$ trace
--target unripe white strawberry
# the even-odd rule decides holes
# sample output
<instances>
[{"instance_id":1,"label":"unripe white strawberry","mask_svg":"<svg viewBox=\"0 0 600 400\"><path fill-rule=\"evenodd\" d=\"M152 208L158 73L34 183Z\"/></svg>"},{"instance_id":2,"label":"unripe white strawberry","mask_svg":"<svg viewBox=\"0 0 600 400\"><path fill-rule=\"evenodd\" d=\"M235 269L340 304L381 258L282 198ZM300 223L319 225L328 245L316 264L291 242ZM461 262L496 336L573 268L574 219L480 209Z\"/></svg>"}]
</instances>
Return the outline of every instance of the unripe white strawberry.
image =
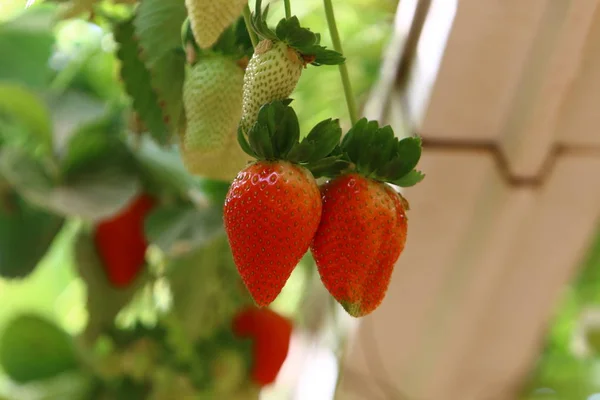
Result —
<instances>
[{"instance_id":1,"label":"unripe white strawberry","mask_svg":"<svg viewBox=\"0 0 600 400\"><path fill-rule=\"evenodd\" d=\"M180 140L182 158L186 167L191 173L214 179L232 180L250 158L240 148L237 142L237 128L241 117L242 101L243 71L233 59L220 55L210 55L202 58L187 71L183 92L184 108L186 113L187 123L186 129Z\"/></svg>"},{"instance_id":2,"label":"unripe white strawberry","mask_svg":"<svg viewBox=\"0 0 600 400\"><path fill-rule=\"evenodd\" d=\"M246 73L244 77L242 125L245 130L249 129L255 121L260 107L275 100L283 100L289 97L295 88L300 78L304 63L298 51L281 41L276 42L266 39L258 44L252 57L246 69Z\"/></svg>"},{"instance_id":3,"label":"unripe white strawberry","mask_svg":"<svg viewBox=\"0 0 600 400\"><path fill-rule=\"evenodd\" d=\"M244 79L243 104L243 112L241 122L241 126L243 133L247 134L256 121L260 108L266 104L276 101L287 100L297 85L303 69L307 64L318 65L336 65L344 62L343 56L335 51L329 50L319 44L320 36L301 26L297 17L294 16L280 20L275 29L269 28L266 22L269 9L269 5L262 11L262 0L256 0L256 7L251 20L252 28L258 36L263 39L256 47L253 55L248 65Z\"/></svg>"},{"instance_id":4,"label":"unripe white strawberry","mask_svg":"<svg viewBox=\"0 0 600 400\"><path fill-rule=\"evenodd\" d=\"M214 45L223 31L233 23L241 14L244 7L247 3L247 0L186 0L185 2L194 36L200 48L207 49Z\"/></svg>"}]
</instances>

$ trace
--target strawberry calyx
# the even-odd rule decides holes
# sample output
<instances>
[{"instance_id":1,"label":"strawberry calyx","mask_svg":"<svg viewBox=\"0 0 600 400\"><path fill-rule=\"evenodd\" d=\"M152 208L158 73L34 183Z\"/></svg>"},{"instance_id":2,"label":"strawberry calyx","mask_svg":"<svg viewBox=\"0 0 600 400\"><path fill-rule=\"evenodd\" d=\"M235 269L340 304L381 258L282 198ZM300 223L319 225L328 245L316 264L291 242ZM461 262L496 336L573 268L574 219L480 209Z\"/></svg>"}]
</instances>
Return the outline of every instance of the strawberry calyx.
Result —
<instances>
[{"instance_id":1,"label":"strawberry calyx","mask_svg":"<svg viewBox=\"0 0 600 400\"><path fill-rule=\"evenodd\" d=\"M262 12L262 0L257 0L255 11L252 16L251 21L252 29L261 37L268 40L285 42L288 46L298 51L306 64L311 64L315 66L326 65L337 65L345 62L343 55L335 51L326 49L325 47L320 45L320 34L312 32L307 28L301 27L299 20L296 16L281 19L274 30L269 27L266 22L269 10L268 4Z\"/></svg>"},{"instance_id":2,"label":"strawberry calyx","mask_svg":"<svg viewBox=\"0 0 600 400\"><path fill-rule=\"evenodd\" d=\"M393 129L389 126L379 127L378 121L369 121L365 117L356 123L347 133L343 139L338 151L343 153L343 159L352 164L350 169L362 175L375 180L390 183L402 187L408 187L413 186L423 180L425 175L415 168L421 156L421 139L417 137L408 137L400 139L395 136Z\"/></svg>"},{"instance_id":3,"label":"strawberry calyx","mask_svg":"<svg viewBox=\"0 0 600 400\"><path fill-rule=\"evenodd\" d=\"M251 128L246 133L241 125L238 129L238 141L244 152L258 160L284 160L301 165L310 170L315 177L326 176L347 167L349 163L343 159L343 153L334 151L339 145L341 134L341 128L337 119L327 119L320 122L301 140L298 118L293 108L289 106L291 99L274 101L261 107L258 114L257 120Z\"/></svg>"}]
</instances>

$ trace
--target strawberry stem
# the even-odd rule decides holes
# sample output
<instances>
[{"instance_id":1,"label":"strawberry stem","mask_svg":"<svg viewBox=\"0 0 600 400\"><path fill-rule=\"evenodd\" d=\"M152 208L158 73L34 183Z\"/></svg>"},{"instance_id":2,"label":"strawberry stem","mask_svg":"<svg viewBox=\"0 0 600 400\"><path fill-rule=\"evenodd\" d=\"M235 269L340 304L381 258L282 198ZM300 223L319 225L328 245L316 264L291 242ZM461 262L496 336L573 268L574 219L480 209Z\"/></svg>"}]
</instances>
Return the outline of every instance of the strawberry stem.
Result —
<instances>
[{"instance_id":1,"label":"strawberry stem","mask_svg":"<svg viewBox=\"0 0 600 400\"><path fill-rule=\"evenodd\" d=\"M246 3L246 5L243 10L243 17L245 22L246 28L249 34L252 44L254 48L256 47L258 43L258 39L257 35L252 27L251 20L251 12L249 7Z\"/></svg>"},{"instance_id":2,"label":"strawberry stem","mask_svg":"<svg viewBox=\"0 0 600 400\"><path fill-rule=\"evenodd\" d=\"M353 126L358 121L357 110L346 64L345 62L339 65L340 73L347 105L350 119ZM334 11L331 0L323 0L325 12L330 33L334 49L336 52L343 54L341 42L335 18Z\"/></svg>"},{"instance_id":3,"label":"strawberry stem","mask_svg":"<svg viewBox=\"0 0 600 400\"><path fill-rule=\"evenodd\" d=\"M284 0L285 12L286 19L292 18L291 17L291 7L290 0Z\"/></svg>"}]
</instances>

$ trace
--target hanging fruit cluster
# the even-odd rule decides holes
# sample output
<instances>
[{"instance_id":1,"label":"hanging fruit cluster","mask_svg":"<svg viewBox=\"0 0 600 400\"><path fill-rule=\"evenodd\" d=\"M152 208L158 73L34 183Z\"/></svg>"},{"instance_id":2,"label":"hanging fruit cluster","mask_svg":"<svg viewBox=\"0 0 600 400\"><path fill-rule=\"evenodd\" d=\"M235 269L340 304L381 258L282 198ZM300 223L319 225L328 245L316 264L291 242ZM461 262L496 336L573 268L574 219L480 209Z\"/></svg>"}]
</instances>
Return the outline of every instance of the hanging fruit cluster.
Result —
<instances>
[{"instance_id":1,"label":"hanging fruit cluster","mask_svg":"<svg viewBox=\"0 0 600 400\"><path fill-rule=\"evenodd\" d=\"M418 138L397 139L389 126L380 128L376 122L363 119L357 122L344 137L338 120L328 119L319 123L301 140L299 122L289 99L307 65L337 65L345 62L343 55L319 45L320 36L301 26L296 16L283 18L273 30L266 23L269 7L262 10L260 0L251 19L251 30L259 39L243 74L238 66L245 53L231 52L238 60L223 57L219 43L206 53L195 47L191 60L197 60L186 76L184 87L187 126L182 142L183 153L190 172L211 176L214 163L206 163L206 156L228 151L228 165L219 165L219 171L236 176L226 199L224 214L225 226L239 273L257 305L266 307L278 296L298 262L310 248L325 286L350 315L358 317L372 313L382 302L390 282L394 266L404 248L406 240L408 202L389 185L411 186L422 180L423 175L415 169L421 154L421 144ZM192 29L210 17L188 4ZM195 35L200 44L203 34L194 30L194 34L184 36L191 41ZM222 21L212 20L222 32L229 28ZM315 178L321 177L332 179L319 187ZM247 161L238 148L255 160L242 168ZM237 136L239 147L232 139Z\"/></svg>"},{"instance_id":2,"label":"hanging fruit cluster","mask_svg":"<svg viewBox=\"0 0 600 400\"><path fill-rule=\"evenodd\" d=\"M145 0L89 1L69 0L30 7L21 17L0 26L0 54L11 54L7 64L0 65L0 274L4 280L29 278L56 241L63 243L75 273L84 286L85 310L76 340L45 317L28 313L14 318L0 333L0 362L3 371L27 393L40 383L45 396L78 399L152 399L195 398L256 399L261 388L274 382L287 357L294 323L269 308L305 255L312 254L324 286L351 316L360 317L373 312L383 300L396 262L406 243L408 202L393 188L416 185L424 176L415 169L422 152L419 138L397 139L392 129L364 119L354 121L344 136L338 118L325 119L302 131L291 97L306 68L337 66L344 70L345 59L338 44L335 51L321 46L321 36L302 26L286 1L286 17L269 27L269 7L256 0L254 14L242 0ZM84 56L57 44L52 25L57 18L84 17L112 37ZM84 110L71 121L68 110ZM32 27L32 33L14 27Z\"/></svg>"}]
</instances>

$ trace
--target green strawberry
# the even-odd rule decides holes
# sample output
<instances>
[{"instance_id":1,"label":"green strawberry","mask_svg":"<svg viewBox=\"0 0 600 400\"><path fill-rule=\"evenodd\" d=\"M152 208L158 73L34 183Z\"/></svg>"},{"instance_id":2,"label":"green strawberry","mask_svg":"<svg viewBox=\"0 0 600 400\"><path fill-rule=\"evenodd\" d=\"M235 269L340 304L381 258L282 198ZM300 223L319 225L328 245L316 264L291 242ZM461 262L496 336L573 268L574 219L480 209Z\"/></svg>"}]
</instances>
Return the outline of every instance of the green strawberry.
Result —
<instances>
[{"instance_id":1,"label":"green strawberry","mask_svg":"<svg viewBox=\"0 0 600 400\"><path fill-rule=\"evenodd\" d=\"M263 40L256 47L253 55L248 65L244 79L243 102L242 127L246 131L250 129L256 120L259 109L264 105L274 101L287 99L295 88L300 78L303 68L309 63L317 66L322 65L334 65L344 62L342 55L319 45L321 36L301 27L297 16L281 20L275 30L270 29L265 22L268 15L268 6L261 13L261 0L256 1L256 10L252 19L252 27Z\"/></svg>"},{"instance_id":2,"label":"green strawberry","mask_svg":"<svg viewBox=\"0 0 600 400\"><path fill-rule=\"evenodd\" d=\"M236 130L241 116L242 100L243 71L233 59L222 55L211 54L203 57L189 69L185 80L183 92L184 106L187 119L187 127L180 141L182 157L187 169L192 173L213 179L232 180L249 159L240 149L236 139Z\"/></svg>"},{"instance_id":3,"label":"green strawberry","mask_svg":"<svg viewBox=\"0 0 600 400\"><path fill-rule=\"evenodd\" d=\"M186 0L185 2L194 36L200 48L207 49L215 44L224 30L232 24L241 14L244 7L247 3L247 0Z\"/></svg>"}]
</instances>

